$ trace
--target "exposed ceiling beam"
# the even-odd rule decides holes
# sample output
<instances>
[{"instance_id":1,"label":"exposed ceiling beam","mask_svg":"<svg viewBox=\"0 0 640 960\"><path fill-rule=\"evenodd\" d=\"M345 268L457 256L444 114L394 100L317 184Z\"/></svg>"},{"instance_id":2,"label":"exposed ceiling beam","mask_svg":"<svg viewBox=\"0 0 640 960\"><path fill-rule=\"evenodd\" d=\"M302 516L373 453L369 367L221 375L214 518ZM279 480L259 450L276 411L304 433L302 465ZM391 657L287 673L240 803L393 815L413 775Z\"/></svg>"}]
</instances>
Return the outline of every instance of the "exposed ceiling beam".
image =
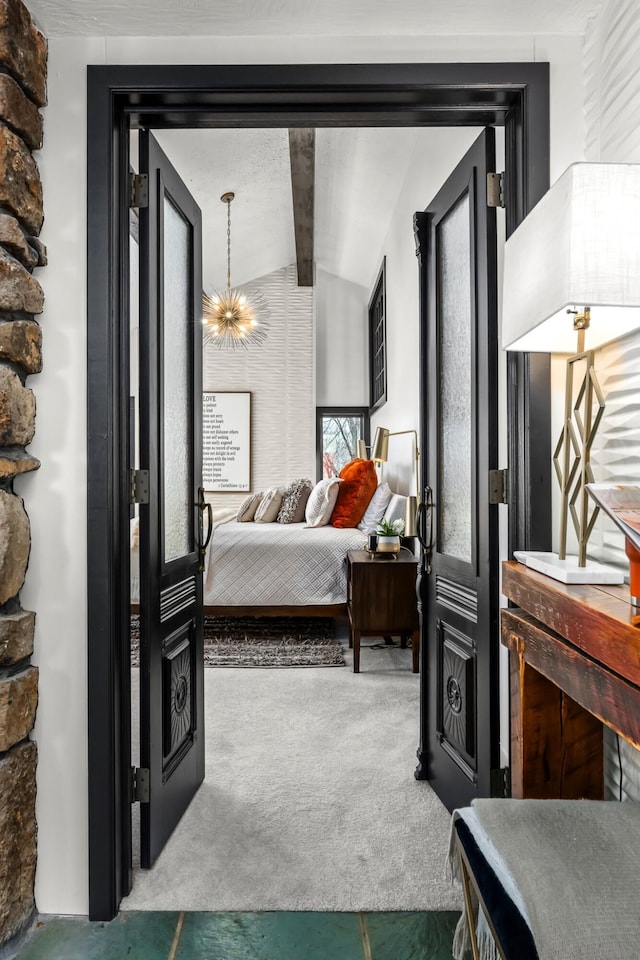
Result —
<instances>
[{"instance_id":1,"label":"exposed ceiling beam","mask_svg":"<svg viewBox=\"0 0 640 960\"><path fill-rule=\"evenodd\" d=\"M314 189L315 167L315 130L311 128L289 128L289 139L294 225L296 247L297 275L298 286L313 286L314 230Z\"/></svg>"}]
</instances>

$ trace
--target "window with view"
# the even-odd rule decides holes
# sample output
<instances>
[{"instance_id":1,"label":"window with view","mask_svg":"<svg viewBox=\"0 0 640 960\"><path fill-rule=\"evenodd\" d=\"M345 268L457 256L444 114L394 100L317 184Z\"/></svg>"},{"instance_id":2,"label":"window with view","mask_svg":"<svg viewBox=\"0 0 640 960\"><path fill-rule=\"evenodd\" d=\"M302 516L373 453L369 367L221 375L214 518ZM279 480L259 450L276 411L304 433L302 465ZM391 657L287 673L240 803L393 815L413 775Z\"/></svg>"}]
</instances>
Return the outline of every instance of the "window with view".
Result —
<instances>
[{"instance_id":1,"label":"window with view","mask_svg":"<svg viewBox=\"0 0 640 960\"><path fill-rule=\"evenodd\" d=\"M352 459L357 456L357 441L363 439L367 445L369 441L369 421L367 408L317 408L317 474L319 479L337 476L342 468Z\"/></svg>"}]
</instances>

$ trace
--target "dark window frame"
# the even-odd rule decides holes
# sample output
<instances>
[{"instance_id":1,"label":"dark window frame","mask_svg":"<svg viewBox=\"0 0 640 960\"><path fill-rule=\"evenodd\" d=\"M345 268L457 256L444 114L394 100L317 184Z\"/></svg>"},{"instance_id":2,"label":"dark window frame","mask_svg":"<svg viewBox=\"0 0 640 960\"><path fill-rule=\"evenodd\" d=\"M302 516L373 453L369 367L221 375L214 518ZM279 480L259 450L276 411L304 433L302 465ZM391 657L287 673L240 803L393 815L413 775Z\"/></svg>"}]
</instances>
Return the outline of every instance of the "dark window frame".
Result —
<instances>
[{"instance_id":1,"label":"dark window frame","mask_svg":"<svg viewBox=\"0 0 640 960\"><path fill-rule=\"evenodd\" d=\"M369 409L371 413L383 406L387 399L387 344L386 329L387 307L386 280L386 256L384 256L368 305L369 361ZM381 354L381 363L378 362Z\"/></svg>"},{"instance_id":2,"label":"dark window frame","mask_svg":"<svg viewBox=\"0 0 640 960\"><path fill-rule=\"evenodd\" d=\"M361 416L363 419L363 439L368 447L370 443L370 427L369 408L366 406L325 406L321 407L316 407L316 480L322 479L323 472L322 465L322 456L323 452L321 443L322 439L322 419L328 417L337 417L342 416L349 417Z\"/></svg>"}]
</instances>

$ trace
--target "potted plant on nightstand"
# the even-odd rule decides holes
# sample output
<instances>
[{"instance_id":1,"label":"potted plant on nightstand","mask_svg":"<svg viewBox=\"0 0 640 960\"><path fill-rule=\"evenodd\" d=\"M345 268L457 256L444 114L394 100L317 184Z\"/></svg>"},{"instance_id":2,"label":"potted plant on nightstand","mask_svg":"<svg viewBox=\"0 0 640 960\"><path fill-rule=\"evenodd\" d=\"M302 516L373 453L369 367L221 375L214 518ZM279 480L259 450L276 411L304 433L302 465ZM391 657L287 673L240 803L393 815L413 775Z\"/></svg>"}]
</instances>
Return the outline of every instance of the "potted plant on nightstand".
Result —
<instances>
[{"instance_id":1,"label":"potted plant on nightstand","mask_svg":"<svg viewBox=\"0 0 640 960\"><path fill-rule=\"evenodd\" d=\"M377 545L377 552L395 554L399 553L400 549L400 536L404 530L404 521L401 519L390 521L383 518L377 526L377 532L378 536Z\"/></svg>"}]
</instances>

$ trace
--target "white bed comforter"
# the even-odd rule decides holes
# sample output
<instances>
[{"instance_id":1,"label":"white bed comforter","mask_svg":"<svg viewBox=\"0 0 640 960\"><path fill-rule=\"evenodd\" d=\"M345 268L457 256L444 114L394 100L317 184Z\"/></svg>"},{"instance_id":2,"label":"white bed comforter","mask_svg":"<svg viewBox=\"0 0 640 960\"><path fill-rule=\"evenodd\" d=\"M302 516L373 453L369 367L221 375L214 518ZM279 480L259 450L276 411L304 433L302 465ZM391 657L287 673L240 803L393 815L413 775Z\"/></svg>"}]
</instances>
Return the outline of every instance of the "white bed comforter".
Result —
<instances>
[{"instance_id":1,"label":"white bed comforter","mask_svg":"<svg viewBox=\"0 0 640 960\"><path fill-rule=\"evenodd\" d=\"M359 529L342 529L331 527L308 528L304 523L292 524L270 523L266 524L240 523L233 521L216 524L210 544L204 587L204 605L239 605L246 606L313 605L347 603L346 554L348 550L363 548L366 537Z\"/></svg>"}]
</instances>

